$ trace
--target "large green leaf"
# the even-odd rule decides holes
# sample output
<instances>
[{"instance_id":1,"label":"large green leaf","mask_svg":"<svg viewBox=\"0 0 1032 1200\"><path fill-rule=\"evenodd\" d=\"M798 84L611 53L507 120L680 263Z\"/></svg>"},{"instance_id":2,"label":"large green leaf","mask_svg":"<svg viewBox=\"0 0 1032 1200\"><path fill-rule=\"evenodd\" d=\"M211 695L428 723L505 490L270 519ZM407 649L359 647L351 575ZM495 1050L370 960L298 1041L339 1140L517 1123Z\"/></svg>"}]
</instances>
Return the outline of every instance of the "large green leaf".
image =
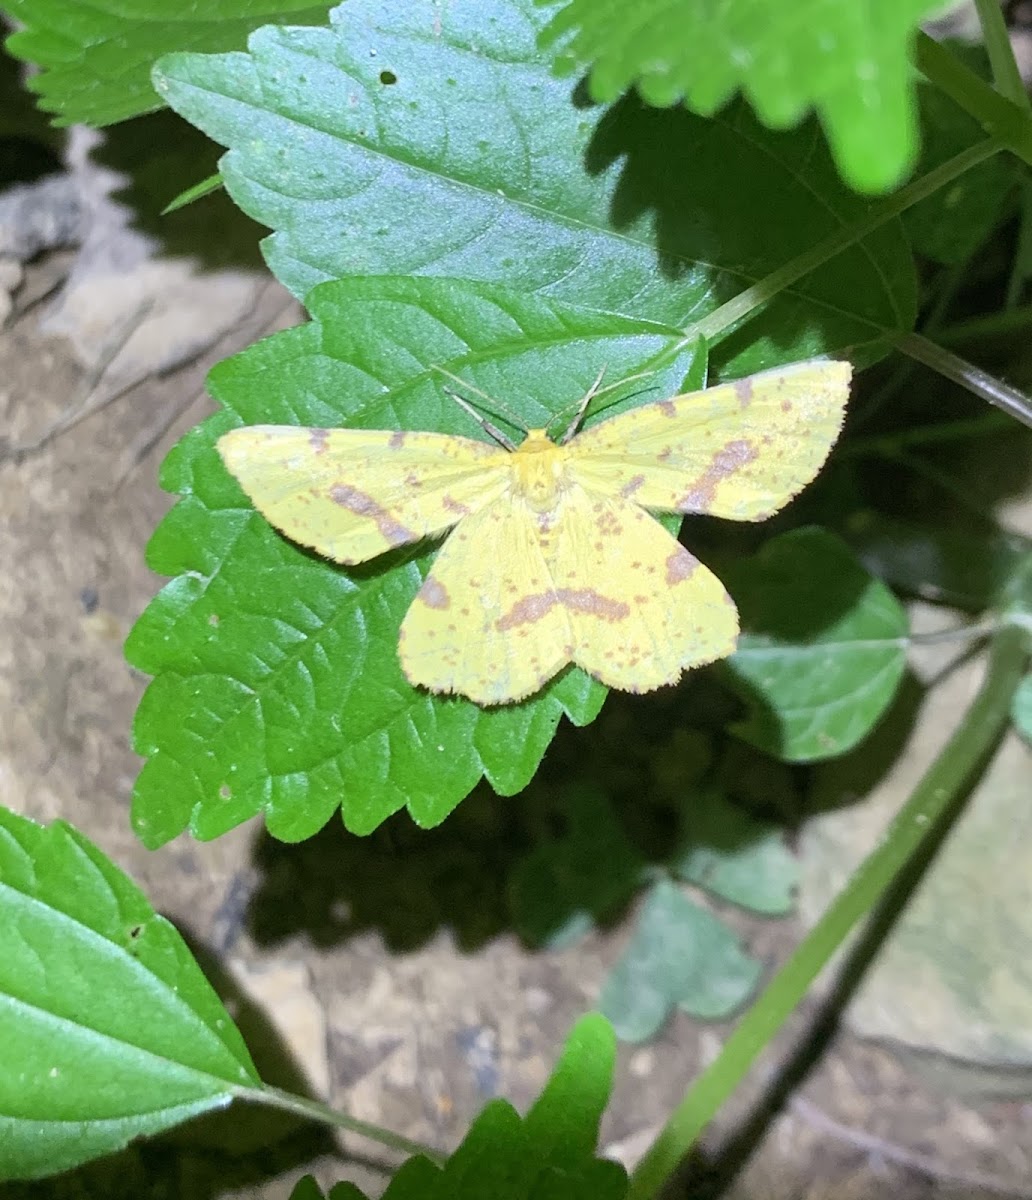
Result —
<instances>
[{"instance_id":1,"label":"large green leaf","mask_svg":"<svg viewBox=\"0 0 1032 1200\"><path fill-rule=\"evenodd\" d=\"M813 108L819 113L843 173L853 186L870 191L891 189L913 164L917 144L914 94L909 59L910 43L921 19L941 5L941 0L890 0L886 3L811 0L777 3L766 0L652 0L570 0L553 19L544 40L561 43L560 62L565 71L590 66L589 91L598 100L611 100L634 83L651 104L666 106L681 101L704 117L718 112L740 88L765 125L779 130L796 124Z\"/></svg>"},{"instance_id":2,"label":"large green leaf","mask_svg":"<svg viewBox=\"0 0 1032 1200\"><path fill-rule=\"evenodd\" d=\"M726 583L739 604L743 630L736 653L721 666L722 672L747 705L747 716L729 727L737 736L787 761L813 761L846 753L866 735L891 702L905 667L907 620L901 605L885 585L867 573L840 538L822 529L806 527L771 539L754 558L738 563L726 573Z\"/></svg>"},{"instance_id":3,"label":"large green leaf","mask_svg":"<svg viewBox=\"0 0 1032 1200\"><path fill-rule=\"evenodd\" d=\"M330 3L313 4L308 0L204 0L203 4L178 4L173 0L7 0L3 6L25 27L7 40L9 52L44 69L28 85L40 95L40 107L58 115L58 124L107 125L160 107L162 102L151 83L150 72L155 60L167 52L185 49L214 52L243 48L248 34L259 26L289 21L295 25L323 24Z\"/></svg>"},{"instance_id":4,"label":"large green leaf","mask_svg":"<svg viewBox=\"0 0 1032 1200\"><path fill-rule=\"evenodd\" d=\"M841 184L814 123L789 134L770 134L740 105L708 121L680 109L659 112L629 98L608 109L592 108L569 82L554 79L536 37L547 16L527 0L489 0L441 7L432 0L386 5L380 0L350 0L331 13L331 29L266 28L252 35L246 55L168 55L155 70L156 86L172 107L230 150L220 164L227 188L243 210L275 231L263 247L273 272L300 298L317 283L355 273L409 273L476 277L586 305L683 326L866 212L865 205ZM739 375L779 361L860 345L912 322L914 298L911 260L899 226L892 223L780 295L723 354Z\"/></svg>"},{"instance_id":5,"label":"large green leaf","mask_svg":"<svg viewBox=\"0 0 1032 1200\"><path fill-rule=\"evenodd\" d=\"M126 646L133 663L156 677L142 700L135 728L136 747L150 759L138 782L134 809L137 831L150 846L162 843L187 827L209 839L262 811L275 836L296 841L316 831L339 805L349 829L366 833L403 806L425 827L441 821L484 775L501 794L516 793L530 780L563 712L580 725L597 715L604 689L577 671L569 671L526 702L482 709L460 697L438 697L408 684L396 660L397 629L430 563L425 548L394 553L348 572L288 543L254 512L219 460L212 441L234 424L267 422L437 429L483 437L478 425L441 392L433 365L445 366L503 403L531 427L577 401L604 363L614 380L647 368L655 374L627 388L659 395L676 393L696 356L678 347L679 333L662 325L581 309L491 286L438 279L372 277L326 284L308 297L313 323L269 338L215 368L209 386L225 409L183 440L166 462L163 485L185 496L161 525L149 548L149 562L158 573L177 576L142 615Z\"/></svg>"},{"instance_id":6,"label":"large green leaf","mask_svg":"<svg viewBox=\"0 0 1032 1200\"><path fill-rule=\"evenodd\" d=\"M0 808L0 1046L0 1179L31 1179L53 1174L126 1146L136 1136L158 1133L202 1112L227 1105L237 1091L259 1082L241 1037L174 927L155 913L139 890L91 844L63 822L43 828Z\"/></svg>"}]
</instances>

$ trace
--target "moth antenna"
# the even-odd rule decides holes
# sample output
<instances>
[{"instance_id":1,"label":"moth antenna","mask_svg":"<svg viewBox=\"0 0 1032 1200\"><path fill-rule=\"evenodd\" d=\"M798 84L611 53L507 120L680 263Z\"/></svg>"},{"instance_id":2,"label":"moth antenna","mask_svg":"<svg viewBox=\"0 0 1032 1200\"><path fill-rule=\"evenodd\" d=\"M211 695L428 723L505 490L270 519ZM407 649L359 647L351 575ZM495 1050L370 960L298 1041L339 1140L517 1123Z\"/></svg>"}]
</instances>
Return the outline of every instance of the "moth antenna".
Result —
<instances>
[{"instance_id":1,"label":"moth antenna","mask_svg":"<svg viewBox=\"0 0 1032 1200\"><path fill-rule=\"evenodd\" d=\"M446 376L465 389L477 395L489 405L506 416L515 427L525 433L529 430L520 417L504 404L467 381L438 365L433 364L431 368ZM515 445L504 434L490 426L484 418L467 404L463 405L485 429L492 433L506 448L513 449ZM447 389L442 389L454 399L460 399L456 393Z\"/></svg>"},{"instance_id":2,"label":"moth antenna","mask_svg":"<svg viewBox=\"0 0 1032 1200\"><path fill-rule=\"evenodd\" d=\"M642 371L623 378L603 388L599 386L607 368L603 367L596 379L577 405L576 413L560 440L559 445L565 444L575 436L584 418L587 409L593 400L608 393L623 387L624 385L637 379L645 378L655 373L655 371Z\"/></svg>"},{"instance_id":3,"label":"moth antenna","mask_svg":"<svg viewBox=\"0 0 1032 1200\"><path fill-rule=\"evenodd\" d=\"M603 366L592 384L579 402L574 416L559 440L559 445L566 445L577 432L587 407L598 392L607 367Z\"/></svg>"},{"instance_id":4,"label":"moth antenna","mask_svg":"<svg viewBox=\"0 0 1032 1200\"><path fill-rule=\"evenodd\" d=\"M476 421L491 437L507 450L514 451L517 447L506 434L491 423L486 417L481 414L460 395L449 388L441 389Z\"/></svg>"}]
</instances>

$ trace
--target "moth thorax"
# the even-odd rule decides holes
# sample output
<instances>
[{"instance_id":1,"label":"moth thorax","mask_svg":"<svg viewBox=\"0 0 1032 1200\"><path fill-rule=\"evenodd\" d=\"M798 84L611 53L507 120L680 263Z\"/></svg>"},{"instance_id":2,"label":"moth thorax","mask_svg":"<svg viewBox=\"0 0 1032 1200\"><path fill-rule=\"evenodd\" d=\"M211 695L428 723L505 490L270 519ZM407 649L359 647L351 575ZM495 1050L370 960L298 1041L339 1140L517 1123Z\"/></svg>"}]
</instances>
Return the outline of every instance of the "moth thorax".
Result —
<instances>
[{"instance_id":1,"label":"moth thorax","mask_svg":"<svg viewBox=\"0 0 1032 1200\"><path fill-rule=\"evenodd\" d=\"M550 440L544 430L532 430L513 454L514 489L536 512L545 512L554 508L565 485L567 451Z\"/></svg>"}]
</instances>

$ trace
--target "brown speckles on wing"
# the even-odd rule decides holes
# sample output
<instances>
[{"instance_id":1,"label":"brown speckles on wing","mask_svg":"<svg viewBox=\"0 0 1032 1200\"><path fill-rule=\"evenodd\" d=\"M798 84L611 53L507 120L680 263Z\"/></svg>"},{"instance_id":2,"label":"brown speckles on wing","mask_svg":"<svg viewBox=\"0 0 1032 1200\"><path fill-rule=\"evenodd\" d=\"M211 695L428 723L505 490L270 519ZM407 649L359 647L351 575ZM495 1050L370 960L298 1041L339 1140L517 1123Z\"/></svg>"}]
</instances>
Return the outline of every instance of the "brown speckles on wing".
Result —
<instances>
[{"instance_id":1,"label":"brown speckles on wing","mask_svg":"<svg viewBox=\"0 0 1032 1200\"><path fill-rule=\"evenodd\" d=\"M564 500L556 540L547 560L557 595L563 601L573 629L573 661L610 686L639 693L676 682L684 671L732 653L738 631L736 611L720 581L672 537L653 517L622 497L604 498L573 489ZM620 531L618 535L597 537L599 529Z\"/></svg>"},{"instance_id":2,"label":"brown speckles on wing","mask_svg":"<svg viewBox=\"0 0 1032 1200\"><path fill-rule=\"evenodd\" d=\"M838 434L848 396L850 372L849 363L816 361L796 364L657 403L645 405L595 425L573 438L567 446L572 474L589 492L626 498L648 509L705 513L735 519L760 520L778 510L817 474Z\"/></svg>"},{"instance_id":3,"label":"brown speckles on wing","mask_svg":"<svg viewBox=\"0 0 1032 1200\"><path fill-rule=\"evenodd\" d=\"M707 512L712 509L717 487L755 459L760 451L751 441L739 439L727 443L714 454L704 473L692 483L674 507L678 512Z\"/></svg>"},{"instance_id":4,"label":"brown speckles on wing","mask_svg":"<svg viewBox=\"0 0 1032 1200\"><path fill-rule=\"evenodd\" d=\"M235 430L219 439L218 448L226 465L263 516L286 536L336 561L351 564L371 559L395 546L440 533L502 494L511 480L510 454L498 447L469 439L432 433L253 425Z\"/></svg>"},{"instance_id":5,"label":"brown speckles on wing","mask_svg":"<svg viewBox=\"0 0 1032 1200\"><path fill-rule=\"evenodd\" d=\"M385 542L389 546L402 545L418 539L418 534L402 525L388 510L378 503L369 495L347 485L338 483L331 487L329 493L332 502L354 514L374 522Z\"/></svg>"},{"instance_id":6,"label":"brown speckles on wing","mask_svg":"<svg viewBox=\"0 0 1032 1200\"><path fill-rule=\"evenodd\" d=\"M570 660L572 638L567 611L558 600L542 552L542 540L537 517L527 504L505 496L463 520L444 544L402 624L398 655L405 675L414 684L438 692L458 692L483 705L507 703L535 693ZM442 594L449 599L445 606L435 602Z\"/></svg>"}]
</instances>

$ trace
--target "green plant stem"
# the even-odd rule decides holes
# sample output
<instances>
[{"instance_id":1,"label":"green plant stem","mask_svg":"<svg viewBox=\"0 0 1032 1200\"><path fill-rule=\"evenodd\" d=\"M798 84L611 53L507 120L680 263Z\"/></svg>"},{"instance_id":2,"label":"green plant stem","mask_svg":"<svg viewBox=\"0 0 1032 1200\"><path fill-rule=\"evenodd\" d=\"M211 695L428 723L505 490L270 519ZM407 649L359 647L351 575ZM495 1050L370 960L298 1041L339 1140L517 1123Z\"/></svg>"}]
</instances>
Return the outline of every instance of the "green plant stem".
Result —
<instances>
[{"instance_id":1,"label":"green plant stem","mask_svg":"<svg viewBox=\"0 0 1032 1200\"><path fill-rule=\"evenodd\" d=\"M1007 99L1024 108L1028 114L1032 116L1032 108L1013 51L999 0L975 0L975 6L979 19L996 89Z\"/></svg>"},{"instance_id":2,"label":"green plant stem","mask_svg":"<svg viewBox=\"0 0 1032 1200\"><path fill-rule=\"evenodd\" d=\"M239 1090L236 1094L238 1098L271 1107L277 1108L322 1124L328 1124L368 1138L382 1145L409 1155L421 1155L440 1165L446 1161L447 1155L381 1127L349 1117L320 1102L267 1085L259 1088Z\"/></svg>"},{"instance_id":3,"label":"green plant stem","mask_svg":"<svg viewBox=\"0 0 1032 1200\"><path fill-rule=\"evenodd\" d=\"M985 399L991 404L1027 426L1032 427L1032 402L1029 397L980 368L916 333L907 333L899 336L895 342L899 350Z\"/></svg>"},{"instance_id":4,"label":"green plant stem","mask_svg":"<svg viewBox=\"0 0 1032 1200\"><path fill-rule=\"evenodd\" d=\"M649 1200L656 1196L726 1099L734 1092L757 1058L799 1004L813 982L863 917L868 914L913 861L919 861L924 848L936 845L945 825L952 821L974 777L1008 725L1011 700L1025 672L1028 634L1013 624L1003 625L992 639L986 676L980 691L950 739L892 823L884 839L852 875L849 882L739 1023L715 1061L699 1076L632 1175L627 1200Z\"/></svg>"},{"instance_id":5,"label":"green plant stem","mask_svg":"<svg viewBox=\"0 0 1032 1200\"><path fill-rule=\"evenodd\" d=\"M682 345L687 345L701 336L711 343L726 334L741 321L784 289L822 265L913 205L924 199L1000 150L1001 142L991 138L966 149L885 200L872 204L868 215L836 232L737 295L704 318L686 329Z\"/></svg>"},{"instance_id":6,"label":"green plant stem","mask_svg":"<svg viewBox=\"0 0 1032 1200\"><path fill-rule=\"evenodd\" d=\"M1024 161L1032 165L1032 127L1026 107L1003 96L963 64L947 49L920 31L917 36L915 59L918 70L932 83L980 122L987 132Z\"/></svg>"}]
</instances>

